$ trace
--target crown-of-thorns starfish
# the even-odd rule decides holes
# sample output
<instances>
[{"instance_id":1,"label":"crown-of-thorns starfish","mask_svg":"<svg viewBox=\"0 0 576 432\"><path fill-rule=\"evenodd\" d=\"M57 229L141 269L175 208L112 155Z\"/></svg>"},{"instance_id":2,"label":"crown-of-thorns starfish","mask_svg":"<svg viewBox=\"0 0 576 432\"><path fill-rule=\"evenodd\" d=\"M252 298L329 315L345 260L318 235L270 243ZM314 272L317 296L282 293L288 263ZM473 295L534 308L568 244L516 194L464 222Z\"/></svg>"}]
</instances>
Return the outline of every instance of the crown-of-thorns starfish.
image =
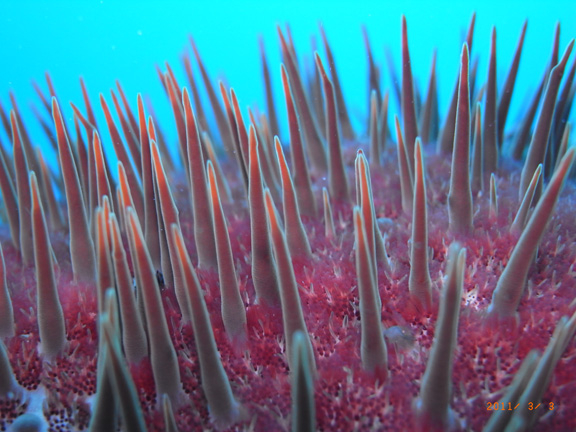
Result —
<instances>
[{"instance_id":1,"label":"crown-of-thorns starfish","mask_svg":"<svg viewBox=\"0 0 576 432\"><path fill-rule=\"evenodd\" d=\"M107 124L98 126L88 90L81 80L84 105L62 103L47 74L48 93L34 85L47 112L39 114L48 145L38 147L28 131L29 122L11 93L9 105L0 105L0 115L8 141L0 143L0 190L2 197L0 267L0 431L49 431L332 430L571 430L575 428L576 316L576 189L571 179L576 151L571 145L569 116L574 99L576 66L572 40L560 56L560 26L556 29L551 60L543 64L544 76L518 124L507 121L527 28L525 23L506 78L497 76L497 30L485 36L491 47L486 77L477 70L473 48L474 15L461 51L457 81L447 114L440 116L434 54L427 92L418 87L411 61L406 18L401 19L402 70L388 72L402 79L390 92L381 85L381 71L364 28L368 62L368 117L363 130L352 123L328 34L319 28L324 50L307 63L295 47L290 30L278 27L282 65L269 66L263 41L260 45L267 108L243 110L242 94L211 77L194 40L183 60L187 86L169 64L157 70L172 112L157 117L141 95L129 99L118 82L110 97L98 97ZM287 112L287 130L276 108L273 80L281 81ZM173 127L178 142L168 142L162 132ZM45 162L54 152L58 160L53 168Z\"/></svg>"}]
</instances>

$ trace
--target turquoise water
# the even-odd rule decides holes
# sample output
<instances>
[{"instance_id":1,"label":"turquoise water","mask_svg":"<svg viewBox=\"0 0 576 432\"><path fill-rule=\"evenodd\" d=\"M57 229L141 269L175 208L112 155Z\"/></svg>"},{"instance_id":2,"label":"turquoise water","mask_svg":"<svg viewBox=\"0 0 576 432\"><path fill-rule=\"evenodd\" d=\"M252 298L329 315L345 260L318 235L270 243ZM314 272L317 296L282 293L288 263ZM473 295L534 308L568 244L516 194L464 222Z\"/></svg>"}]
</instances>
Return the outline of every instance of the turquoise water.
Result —
<instances>
[{"instance_id":1,"label":"turquoise water","mask_svg":"<svg viewBox=\"0 0 576 432\"><path fill-rule=\"evenodd\" d=\"M179 59L184 50L190 51L187 36L193 35L211 76L224 79L235 88L242 104L265 108L257 36L263 35L269 55L281 120L285 118L283 100L280 96L279 53L276 23L290 23L300 58L310 62L311 34L319 40L318 23L322 22L334 50L349 108L360 126L367 110L367 64L361 30L362 23L367 26L377 62L384 67L384 46L389 47L398 66L400 57L400 17L403 12L407 17L414 74L422 92L426 91L433 48L437 48L441 116L445 113L455 82L463 34L473 11L478 12L473 53L481 55L477 86L486 80L491 27L496 25L498 33L498 67L499 85L503 83L524 19L529 19L528 30L509 122L514 122L530 91L537 86L549 57L555 24L561 22L561 52L576 33L576 1L431 2L417 1L394 2L332 1L309 2L239 1L144 2L126 1L10 1L2 1L0 17L0 50L3 62L0 71L0 100L5 108L9 106L8 91L15 93L38 145L42 145L44 138L41 131L36 127L29 105L41 106L30 82L35 79L45 90L44 71L50 72L62 103L73 101L82 106L78 77L83 75L95 104L100 91L110 100L109 90L119 78L133 104L138 92L149 95L160 113L166 112L164 126L169 136L176 137L171 126L172 116L154 67L170 61L183 86L186 79ZM390 88L390 75L383 69L383 87ZM67 105L64 112L71 121L71 111ZM391 115L399 110L393 105Z\"/></svg>"}]
</instances>

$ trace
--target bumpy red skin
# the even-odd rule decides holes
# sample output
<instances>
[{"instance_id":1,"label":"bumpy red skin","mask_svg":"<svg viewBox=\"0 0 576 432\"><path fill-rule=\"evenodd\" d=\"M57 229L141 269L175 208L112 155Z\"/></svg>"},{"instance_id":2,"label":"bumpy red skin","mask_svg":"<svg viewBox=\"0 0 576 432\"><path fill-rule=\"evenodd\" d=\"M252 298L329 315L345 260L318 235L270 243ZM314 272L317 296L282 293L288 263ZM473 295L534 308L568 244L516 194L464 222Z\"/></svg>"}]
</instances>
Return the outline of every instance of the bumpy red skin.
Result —
<instances>
[{"instance_id":1,"label":"bumpy red skin","mask_svg":"<svg viewBox=\"0 0 576 432\"><path fill-rule=\"evenodd\" d=\"M390 276L380 272L378 279L389 351L389 380L376 386L373 377L363 374L360 357L360 326L353 246L352 207L349 203L334 203L335 216L345 224L336 226L341 243L325 240L322 220L303 218L316 259L313 263L293 260L304 313L316 356L318 377L314 384L318 430L413 430L412 402L419 394L419 382L424 372L434 333L436 312L421 317L409 302L408 288L410 219L402 214L395 155L388 154L383 168L371 170L375 204L394 270ZM475 198L474 232L462 240L468 255L453 377L453 411L471 430L479 430L492 413L487 404L497 401L531 348L544 349L560 316L574 312L568 307L576 295L573 265L576 261L576 231L571 209L576 206L576 189L570 181L565 188L530 273L525 294L519 306L520 327L514 335L506 329L486 326L485 312L498 277L517 239L508 229L516 211L519 167L504 164L499 174L499 220L489 222L487 197ZM16 250L9 244L7 227L1 233L7 267L16 323L16 336L5 341L18 384L30 391L43 386L50 395L50 426L79 431L88 424L90 412L87 397L95 393L97 356L96 296L92 285L73 285L66 235L56 231L51 237L61 270L58 284L65 314L68 342L66 353L51 364L43 362L37 353L38 339L33 268L23 268ZM230 430L246 430L256 415L256 430L279 430L290 423L290 377L283 351L281 311L254 304L254 290L250 280L249 249L249 219L245 208L229 205L225 210L242 293L247 305L249 357L244 357L229 344L220 316L220 301L216 272L199 271L221 356L235 394L248 413L247 421L234 425ZM173 292L169 286L161 292L168 315L173 342L178 352L183 389L190 401L175 410L176 419L181 431L212 427L199 380L200 375L190 324L178 329L179 317ZM437 311L439 290L449 243L447 205L449 158L427 155L429 245L434 252L429 266L433 284L433 310ZM553 374L552 382L542 401L536 430L570 430L576 427L574 395L576 391L576 347L572 340ZM148 359L130 366L151 431L164 429ZM0 401L0 429L4 431L14 418L25 411L22 395ZM177 204L182 216L190 213L186 189L175 187ZM344 155L349 172L358 143L347 143ZM181 218L190 251L195 253L190 222ZM323 180L315 179L315 190L318 200Z\"/></svg>"}]
</instances>

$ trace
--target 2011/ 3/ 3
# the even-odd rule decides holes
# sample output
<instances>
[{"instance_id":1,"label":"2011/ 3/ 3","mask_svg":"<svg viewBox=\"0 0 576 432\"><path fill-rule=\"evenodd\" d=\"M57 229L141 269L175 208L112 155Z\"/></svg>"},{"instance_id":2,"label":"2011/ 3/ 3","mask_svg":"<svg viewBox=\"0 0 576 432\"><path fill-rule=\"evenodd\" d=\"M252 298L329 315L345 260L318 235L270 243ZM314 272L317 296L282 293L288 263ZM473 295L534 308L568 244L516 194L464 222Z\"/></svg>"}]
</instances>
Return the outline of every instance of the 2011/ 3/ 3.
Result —
<instances>
[{"instance_id":1,"label":"2011/ 3/ 3","mask_svg":"<svg viewBox=\"0 0 576 432\"><path fill-rule=\"evenodd\" d=\"M500 410L507 410L511 411L517 409L520 404L517 404L513 407L511 402L507 403L501 402L487 402L487 410L497 411ZM541 403L537 404L530 402L528 404L528 410L534 410L538 408L542 405ZM555 403L552 402L548 403L548 410L554 410L554 404Z\"/></svg>"}]
</instances>

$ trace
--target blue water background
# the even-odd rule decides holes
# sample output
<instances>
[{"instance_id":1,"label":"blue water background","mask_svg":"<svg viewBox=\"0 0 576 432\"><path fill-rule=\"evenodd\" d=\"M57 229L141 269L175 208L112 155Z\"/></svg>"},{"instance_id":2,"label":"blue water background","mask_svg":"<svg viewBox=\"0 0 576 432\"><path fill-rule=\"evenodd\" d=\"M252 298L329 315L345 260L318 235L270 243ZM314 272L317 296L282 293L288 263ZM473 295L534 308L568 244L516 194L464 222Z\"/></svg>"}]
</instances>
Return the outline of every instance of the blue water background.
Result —
<instances>
[{"instance_id":1,"label":"blue water background","mask_svg":"<svg viewBox=\"0 0 576 432\"><path fill-rule=\"evenodd\" d=\"M529 24L509 124L515 121L525 107L530 92L535 89L549 60L555 24L561 22L561 54L569 41L576 36L576 1L486 1L482 2L366 1L199 1L11 1L2 1L0 16L0 100L5 108L10 108L9 91L15 92L36 146L44 147L48 145L29 108L32 104L43 110L31 84L34 79L46 91L44 71L50 72L67 118L71 125L72 115L68 102L73 101L84 110L78 78L83 75L98 114L100 127L105 125L97 97L101 91L111 103L110 92L118 78L134 106L137 92L149 95L161 119L163 128L173 143L176 137L172 114L154 67L168 61L174 68L181 85L187 84L180 58L184 50L190 51L187 35L192 35L212 77L222 79L235 88L242 106L255 105L265 110L258 44L258 36L263 35L272 70L281 125L285 123L285 111L279 76L280 55L276 24L290 23L299 57L304 61L311 61L311 34L319 41L318 23L322 22L335 54L347 101L358 131L362 131L367 110L367 60L360 26L366 24L377 62L382 66L384 88L391 89L390 77L384 62L384 47L389 47L394 55L396 66L400 66L400 18L406 14L414 73L421 90L425 95L433 48L437 50L441 116L445 114L454 87L463 37L473 11L478 12L472 56L481 55L477 87L486 81L491 28L496 25L498 45L498 84L503 85L523 22L527 17ZM10 141L2 129L0 138L6 146ZM394 101L389 118L399 110ZM102 136L106 143L110 142L107 130ZM282 136L287 141L286 127L282 127Z\"/></svg>"}]
</instances>

